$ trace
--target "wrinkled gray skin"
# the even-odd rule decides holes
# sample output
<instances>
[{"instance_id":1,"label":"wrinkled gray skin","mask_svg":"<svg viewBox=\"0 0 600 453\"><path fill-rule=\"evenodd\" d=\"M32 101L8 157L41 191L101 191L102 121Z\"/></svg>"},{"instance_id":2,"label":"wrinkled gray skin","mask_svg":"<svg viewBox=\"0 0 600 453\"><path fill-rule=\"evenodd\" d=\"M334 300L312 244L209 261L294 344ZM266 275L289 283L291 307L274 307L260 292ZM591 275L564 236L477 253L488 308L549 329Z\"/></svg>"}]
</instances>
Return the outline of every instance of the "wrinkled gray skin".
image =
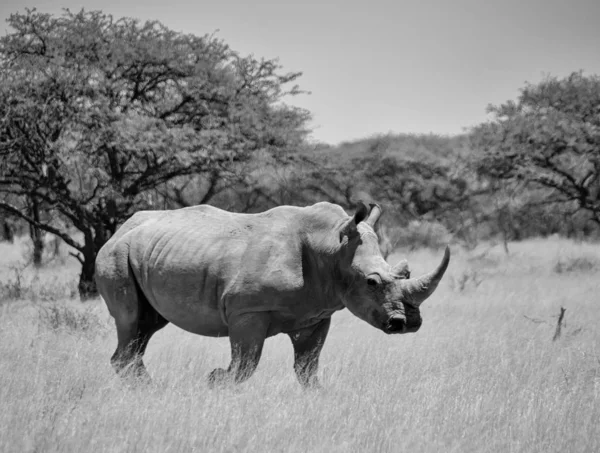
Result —
<instances>
[{"instance_id":1,"label":"wrinkled gray skin","mask_svg":"<svg viewBox=\"0 0 600 453\"><path fill-rule=\"evenodd\" d=\"M319 356L329 329L331 315L347 307L353 314L386 333L416 332L422 323L418 307L434 290L450 262L448 248L438 269L418 279L411 279L405 260L392 268L381 255L373 228L382 210L376 205L366 206L361 203L354 216L348 216L340 206L328 203L319 203L305 208L283 206L258 214L236 214L205 205L169 211L141 211L132 216L100 250L96 263L96 280L100 292L116 322L118 345L111 362L119 374L148 377L141 359L151 336L170 322L192 333L213 337L230 336L232 360L227 370L216 369L209 376L209 383L242 382L251 376L258 364L265 338L281 333L289 334L292 342L295 356L294 369L301 384L308 387L318 385L316 375Z\"/></svg>"}]
</instances>

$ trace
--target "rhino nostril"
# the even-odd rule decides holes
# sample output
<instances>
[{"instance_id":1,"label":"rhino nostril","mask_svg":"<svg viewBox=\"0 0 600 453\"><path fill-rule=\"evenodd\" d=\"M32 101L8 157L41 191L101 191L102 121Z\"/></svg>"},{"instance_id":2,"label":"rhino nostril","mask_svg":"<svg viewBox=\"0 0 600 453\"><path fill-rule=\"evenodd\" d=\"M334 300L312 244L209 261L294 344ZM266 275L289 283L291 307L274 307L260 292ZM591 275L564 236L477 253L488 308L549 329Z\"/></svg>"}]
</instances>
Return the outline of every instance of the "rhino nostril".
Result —
<instances>
[{"instance_id":1,"label":"rhino nostril","mask_svg":"<svg viewBox=\"0 0 600 453\"><path fill-rule=\"evenodd\" d=\"M404 332L406 328L406 320L402 317L394 317L390 318L387 324L387 331L391 333L393 333Z\"/></svg>"}]
</instances>

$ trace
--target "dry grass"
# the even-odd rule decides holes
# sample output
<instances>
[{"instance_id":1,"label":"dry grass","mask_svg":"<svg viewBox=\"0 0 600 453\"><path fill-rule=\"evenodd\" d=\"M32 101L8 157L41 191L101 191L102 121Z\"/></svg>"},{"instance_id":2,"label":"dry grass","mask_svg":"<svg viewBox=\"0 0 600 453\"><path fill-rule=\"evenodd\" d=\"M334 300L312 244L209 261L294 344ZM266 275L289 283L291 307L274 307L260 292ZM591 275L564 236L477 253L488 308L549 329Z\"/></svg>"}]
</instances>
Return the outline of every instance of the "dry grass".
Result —
<instances>
[{"instance_id":1,"label":"dry grass","mask_svg":"<svg viewBox=\"0 0 600 453\"><path fill-rule=\"evenodd\" d=\"M83 304L72 300L5 301L0 308L0 452L56 451L67 452L96 451L151 452L209 451L372 452L400 451L489 452L600 451L600 313L598 309L600 281L596 270L556 273L557 262L569 263L581 256L591 262L600 262L600 246L553 239L511 244L511 256L504 256L500 246L482 255L484 249L455 253L448 277L423 308L424 325L419 333L407 337L386 336L345 312L336 315L321 360L322 391L304 393L294 379L290 341L284 335L268 340L259 369L250 381L235 389L209 390L204 379L213 368L228 364L228 340L197 337L170 326L158 333L150 344L146 360L154 385L129 388L119 383L108 362L117 341L111 319L100 301ZM414 275L431 267L442 254L423 250L408 253ZM61 271L73 278L70 262L63 268L46 270L37 275L37 282L55 282ZM551 342L560 305L567 309L563 334L557 342ZM451 282L476 271L481 283L457 288ZM0 277L4 283L9 272L5 266ZM7 251L0 256L9 266Z\"/></svg>"}]
</instances>

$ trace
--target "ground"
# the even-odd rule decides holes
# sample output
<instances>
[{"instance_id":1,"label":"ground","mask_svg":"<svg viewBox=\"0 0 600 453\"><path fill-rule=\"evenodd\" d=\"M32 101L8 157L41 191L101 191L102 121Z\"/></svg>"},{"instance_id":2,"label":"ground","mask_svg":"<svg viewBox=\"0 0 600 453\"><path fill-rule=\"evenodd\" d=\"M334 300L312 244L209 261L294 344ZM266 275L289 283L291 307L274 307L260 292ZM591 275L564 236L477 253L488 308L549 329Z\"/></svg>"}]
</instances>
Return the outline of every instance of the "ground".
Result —
<instances>
[{"instance_id":1,"label":"ground","mask_svg":"<svg viewBox=\"0 0 600 453\"><path fill-rule=\"evenodd\" d=\"M507 452L600 451L600 246L551 238L509 244L510 255L506 256L501 246L482 245L471 252L455 246L449 271L435 294L422 306L423 326L417 334L388 337L345 311L335 315L321 359L322 391L302 391L292 370L292 348L287 336L268 339L258 371L248 382L234 389L209 390L205 378L212 369L227 365L230 353L227 339L200 338L169 325L152 339L145 359L153 385L128 387L117 379L108 361L117 344L113 322L101 300L82 303L69 298L76 293L76 262L62 255L37 274L16 264L22 255L23 244L0 244L0 292L6 300L0 305L0 452L56 451L197 452L268 451L309 452ZM409 258L414 276L437 265L443 250L399 251L389 259ZM567 308L560 338L552 342L560 307Z\"/></svg>"}]
</instances>

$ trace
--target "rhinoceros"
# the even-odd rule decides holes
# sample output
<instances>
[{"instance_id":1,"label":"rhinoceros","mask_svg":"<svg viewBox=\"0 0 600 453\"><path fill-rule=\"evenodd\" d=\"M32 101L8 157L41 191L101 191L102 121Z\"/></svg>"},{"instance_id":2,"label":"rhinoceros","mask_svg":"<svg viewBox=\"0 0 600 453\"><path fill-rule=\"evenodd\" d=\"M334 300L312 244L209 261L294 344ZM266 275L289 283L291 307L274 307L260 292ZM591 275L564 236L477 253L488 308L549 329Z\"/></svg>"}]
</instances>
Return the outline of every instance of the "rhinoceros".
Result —
<instances>
[{"instance_id":1,"label":"rhinoceros","mask_svg":"<svg viewBox=\"0 0 600 453\"><path fill-rule=\"evenodd\" d=\"M418 278L411 278L407 262L403 261L392 267L382 257L374 227L382 212L379 205L359 203L354 215L349 216L340 205L323 202L305 207L280 206L258 214L232 213L207 205L164 211L140 211L127 220L99 252L96 261L96 278L98 289L116 323L118 346L110 361L118 374L148 377L142 358L151 336L170 322L188 332L211 337L230 337L231 361L227 369L214 369L208 377L210 385L243 382L252 375L258 364L265 339L283 332L290 337L294 352L294 369L300 383L307 387L319 386L316 375L320 353L329 330L331 315L347 307L354 315L387 334L402 334L418 331L422 322L419 307L435 290L449 264L450 254L448 246L438 268Z\"/></svg>"}]
</instances>

